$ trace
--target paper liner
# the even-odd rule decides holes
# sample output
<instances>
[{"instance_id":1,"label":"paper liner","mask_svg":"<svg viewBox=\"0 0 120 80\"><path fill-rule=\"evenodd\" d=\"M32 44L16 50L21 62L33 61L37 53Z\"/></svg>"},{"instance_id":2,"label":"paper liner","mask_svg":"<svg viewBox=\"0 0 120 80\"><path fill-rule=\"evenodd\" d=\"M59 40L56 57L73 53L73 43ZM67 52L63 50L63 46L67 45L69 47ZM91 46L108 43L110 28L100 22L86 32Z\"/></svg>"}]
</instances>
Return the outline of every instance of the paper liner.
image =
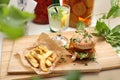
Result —
<instances>
[{"instance_id":1,"label":"paper liner","mask_svg":"<svg viewBox=\"0 0 120 80\"><path fill-rule=\"evenodd\" d=\"M46 74L51 73L54 69L58 61L60 60L61 56L68 54L70 53L64 48L58 45L51 39L50 39L49 35L48 35L44 33L42 33L39 37L37 41L35 42L37 43L35 43L31 46L23 50L17 52L18 56L19 55L23 65L27 67L29 67L34 70L37 74ZM48 68L48 72L43 72L40 68L36 68L32 67L28 61L27 60L26 58L25 60L25 54L28 53L29 53L29 51L38 46L46 46L49 50L53 51L54 55L55 53L57 57L56 59L52 64L52 66Z\"/></svg>"}]
</instances>

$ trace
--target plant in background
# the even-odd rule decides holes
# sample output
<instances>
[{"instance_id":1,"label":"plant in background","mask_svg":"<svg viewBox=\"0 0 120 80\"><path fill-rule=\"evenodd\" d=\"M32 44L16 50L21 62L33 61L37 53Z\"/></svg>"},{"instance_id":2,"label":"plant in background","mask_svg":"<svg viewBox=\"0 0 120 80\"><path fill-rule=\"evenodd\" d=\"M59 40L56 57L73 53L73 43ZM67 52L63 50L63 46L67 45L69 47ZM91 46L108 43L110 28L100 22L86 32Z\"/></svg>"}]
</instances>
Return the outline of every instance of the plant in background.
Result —
<instances>
[{"instance_id":1,"label":"plant in background","mask_svg":"<svg viewBox=\"0 0 120 80\"><path fill-rule=\"evenodd\" d=\"M34 18L34 14L33 14L26 12L21 11L13 6L8 7L6 4L0 4L0 32L4 33L6 36L12 39L16 39L24 35L25 34L25 30L26 22L32 20ZM0 3L8 3L8 1L4 0L5 1L1 1Z\"/></svg>"},{"instance_id":2,"label":"plant in background","mask_svg":"<svg viewBox=\"0 0 120 80\"><path fill-rule=\"evenodd\" d=\"M81 80L81 73L79 71L75 70L76 71L71 71L65 75L65 80ZM46 80L44 79L43 79L38 76L33 76L35 77L31 77L30 79L27 80Z\"/></svg>"},{"instance_id":3,"label":"plant in background","mask_svg":"<svg viewBox=\"0 0 120 80\"><path fill-rule=\"evenodd\" d=\"M0 4L8 4L10 0L0 0Z\"/></svg>"},{"instance_id":4,"label":"plant in background","mask_svg":"<svg viewBox=\"0 0 120 80\"><path fill-rule=\"evenodd\" d=\"M108 13L104 14L99 20L98 19L95 27L95 33L93 34L97 35L102 36L106 39L106 41L112 45L113 47L117 47L118 48L117 51L119 54L120 50L120 24L116 26L112 29L110 29L108 25L110 24L107 24L103 21L105 20L103 19L108 20L108 23L110 19L120 17L120 0L111 0L111 7Z\"/></svg>"},{"instance_id":5,"label":"plant in background","mask_svg":"<svg viewBox=\"0 0 120 80\"><path fill-rule=\"evenodd\" d=\"M73 71L69 72L66 76L66 80L81 80L81 73L78 71Z\"/></svg>"}]
</instances>

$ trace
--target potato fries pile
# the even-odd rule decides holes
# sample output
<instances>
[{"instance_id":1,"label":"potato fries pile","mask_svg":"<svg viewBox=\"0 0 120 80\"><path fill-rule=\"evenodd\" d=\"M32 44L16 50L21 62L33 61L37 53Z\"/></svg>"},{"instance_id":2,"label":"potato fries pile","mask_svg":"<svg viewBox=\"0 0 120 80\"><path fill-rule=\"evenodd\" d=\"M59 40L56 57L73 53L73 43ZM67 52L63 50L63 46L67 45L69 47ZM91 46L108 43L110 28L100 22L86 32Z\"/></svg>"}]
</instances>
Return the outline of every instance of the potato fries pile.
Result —
<instances>
[{"instance_id":1,"label":"potato fries pile","mask_svg":"<svg viewBox=\"0 0 120 80\"><path fill-rule=\"evenodd\" d=\"M50 50L45 46L39 46L37 47L36 47L31 50L30 51L30 52L25 54L25 57L30 64L35 68L40 68L43 72L47 72L49 70L47 69L51 67L53 62L56 60L57 56L57 55L53 53L54 52Z\"/></svg>"}]
</instances>

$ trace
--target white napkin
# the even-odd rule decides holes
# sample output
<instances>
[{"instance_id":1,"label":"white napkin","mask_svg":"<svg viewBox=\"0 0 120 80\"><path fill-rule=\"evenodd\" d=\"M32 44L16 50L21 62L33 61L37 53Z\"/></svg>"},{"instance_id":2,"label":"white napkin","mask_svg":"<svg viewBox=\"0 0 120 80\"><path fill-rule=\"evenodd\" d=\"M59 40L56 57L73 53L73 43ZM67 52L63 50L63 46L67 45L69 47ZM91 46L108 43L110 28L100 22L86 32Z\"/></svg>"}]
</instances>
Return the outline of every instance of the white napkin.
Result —
<instances>
[{"instance_id":1,"label":"white napkin","mask_svg":"<svg viewBox=\"0 0 120 80\"><path fill-rule=\"evenodd\" d=\"M27 0L27 4L24 10L25 11L32 13L33 13L36 6L37 2L36 2L33 0Z\"/></svg>"},{"instance_id":2,"label":"white napkin","mask_svg":"<svg viewBox=\"0 0 120 80\"><path fill-rule=\"evenodd\" d=\"M28 12L33 13L36 5L38 3L33 0L22 0L27 2L23 10L23 11L27 11ZM10 6L14 6L18 8L19 9L18 1L20 0L10 0L9 5Z\"/></svg>"}]
</instances>

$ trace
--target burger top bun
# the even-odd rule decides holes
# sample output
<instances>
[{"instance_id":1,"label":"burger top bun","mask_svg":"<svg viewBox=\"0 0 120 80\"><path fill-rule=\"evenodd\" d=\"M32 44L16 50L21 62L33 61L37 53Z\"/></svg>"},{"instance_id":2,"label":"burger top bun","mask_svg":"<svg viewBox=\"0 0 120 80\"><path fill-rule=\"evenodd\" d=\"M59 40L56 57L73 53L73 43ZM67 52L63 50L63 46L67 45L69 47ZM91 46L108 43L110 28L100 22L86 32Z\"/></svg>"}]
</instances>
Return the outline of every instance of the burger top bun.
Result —
<instances>
[{"instance_id":1,"label":"burger top bun","mask_svg":"<svg viewBox=\"0 0 120 80\"><path fill-rule=\"evenodd\" d=\"M84 49L82 50L86 49L89 49L94 48L95 44L95 42L94 38L91 34L86 31L81 31L83 32L75 32L72 37L70 43L70 45L74 46L74 48L79 49Z\"/></svg>"}]
</instances>

